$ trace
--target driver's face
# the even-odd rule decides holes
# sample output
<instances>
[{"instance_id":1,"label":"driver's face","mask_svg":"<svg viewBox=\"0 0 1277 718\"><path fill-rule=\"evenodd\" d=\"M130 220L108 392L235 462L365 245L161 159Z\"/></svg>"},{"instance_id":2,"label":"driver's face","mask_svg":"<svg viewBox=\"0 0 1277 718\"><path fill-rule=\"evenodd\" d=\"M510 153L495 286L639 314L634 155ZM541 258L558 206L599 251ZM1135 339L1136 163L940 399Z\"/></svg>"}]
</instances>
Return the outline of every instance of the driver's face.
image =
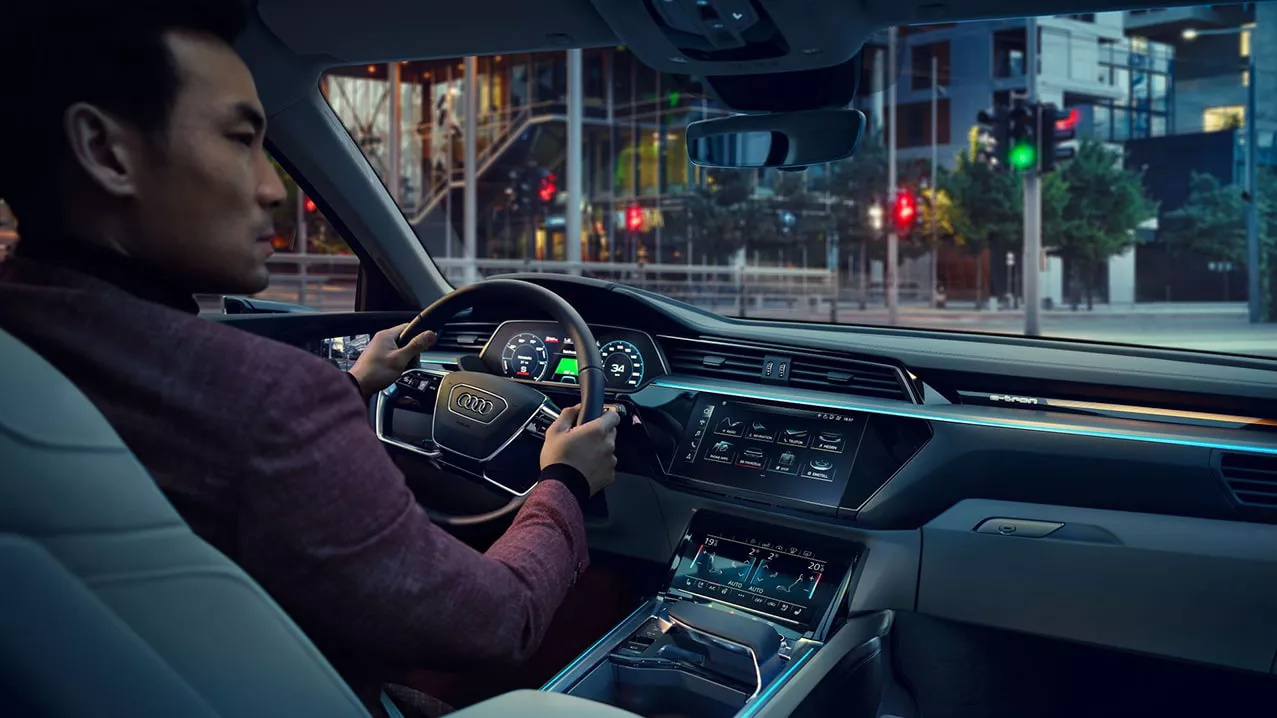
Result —
<instances>
[{"instance_id":1,"label":"driver's face","mask_svg":"<svg viewBox=\"0 0 1277 718\"><path fill-rule=\"evenodd\" d=\"M159 151L147 153L138 169L133 221L136 231L128 240L130 253L167 270L184 287L195 293L255 293L266 288L269 278L265 262L272 252L273 224L271 210L285 199L287 193L263 147L265 117L250 71L230 46L210 36L170 33L166 36L182 83Z\"/></svg>"}]
</instances>

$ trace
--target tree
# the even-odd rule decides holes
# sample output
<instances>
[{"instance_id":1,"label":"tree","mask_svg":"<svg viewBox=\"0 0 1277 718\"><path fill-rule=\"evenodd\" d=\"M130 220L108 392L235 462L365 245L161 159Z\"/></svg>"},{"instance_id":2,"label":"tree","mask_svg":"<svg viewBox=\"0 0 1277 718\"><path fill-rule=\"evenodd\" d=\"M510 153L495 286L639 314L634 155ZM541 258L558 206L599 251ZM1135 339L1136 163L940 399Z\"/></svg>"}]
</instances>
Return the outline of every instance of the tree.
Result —
<instances>
[{"instance_id":1,"label":"tree","mask_svg":"<svg viewBox=\"0 0 1277 718\"><path fill-rule=\"evenodd\" d=\"M1177 252L1190 252L1211 260L1228 261L1244 265L1246 258L1247 229L1245 215L1245 202L1240 188L1234 185L1224 186L1211 174L1193 172L1190 178L1190 195L1184 206L1163 215L1160 222L1160 235L1169 248Z\"/></svg>"},{"instance_id":2,"label":"tree","mask_svg":"<svg viewBox=\"0 0 1277 718\"><path fill-rule=\"evenodd\" d=\"M1093 308L1093 296L1099 267L1111 257L1126 251L1137 242L1135 232L1139 224L1156 215L1157 205L1146 196L1141 173L1123 168L1121 153L1097 141L1083 140L1076 156L1058 174L1066 189L1063 198L1062 217L1050 224L1046 243L1071 266L1085 296L1088 310ZM1044 220L1048 203L1044 200ZM1045 233L1049 224L1043 221Z\"/></svg>"},{"instance_id":3,"label":"tree","mask_svg":"<svg viewBox=\"0 0 1277 718\"><path fill-rule=\"evenodd\" d=\"M829 229L836 232L841 243L853 243L859 254L858 270L861 278L856 284L863 282L869 258L885 256L885 242L880 241L886 230L875 230L871 224L869 209L876 204L883 208L883 224L889 221L887 202L887 154L881 133L862 139L855 156L831 164L821 181L813 187L815 191L828 194L831 199Z\"/></svg>"},{"instance_id":4,"label":"tree","mask_svg":"<svg viewBox=\"0 0 1277 718\"><path fill-rule=\"evenodd\" d=\"M1232 262L1244 268L1248 261L1247 200L1242 188L1236 185L1223 185L1212 175L1194 173L1190 179L1190 196L1184 205L1163 215L1160 222L1160 236L1173 251L1197 254L1209 260ZM1270 168L1260 168L1258 197L1260 221L1259 233L1261 249L1261 316L1265 322L1277 318L1277 281L1273 280L1277 258L1277 176Z\"/></svg>"},{"instance_id":5,"label":"tree","mask_svg":"<svg viewBox=\"0 0 1277 718\"><path fill-rule=\"evenodd\" d=\"M948 221L955 244L977 259L977 306L983 298L982 262L978 260L986 250L991 250L995 257L1020 245L1023 234L1023 217L1018 180L1014 175L997 172L987 164L973 159L969 152L963 151L958 155L956 170L940 178L940 191L949 197Z\"/></svg>"}]
</instances>

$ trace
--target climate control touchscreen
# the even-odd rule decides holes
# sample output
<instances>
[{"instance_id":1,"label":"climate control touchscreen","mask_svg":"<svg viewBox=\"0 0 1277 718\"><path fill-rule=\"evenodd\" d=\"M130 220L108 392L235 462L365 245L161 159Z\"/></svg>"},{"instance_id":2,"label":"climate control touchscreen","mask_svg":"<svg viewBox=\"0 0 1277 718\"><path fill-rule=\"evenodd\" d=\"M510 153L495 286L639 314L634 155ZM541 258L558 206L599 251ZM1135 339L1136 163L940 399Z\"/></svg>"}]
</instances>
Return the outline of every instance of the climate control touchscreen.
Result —
<instances>
[{"instance_id":1,"label":"climate control touchscreen","mask_svg":"<svg viewBox=\"0 0 1277 718\"><path fill-rule=\"evenodd\" d=\"M865 415L857 413L802 410L709 396L698 400L672 465L672 473L692 479L829 506L837 506L850 475L865 423Z\"/></svg>"},{"instance_id":2,"label":"climate control touchscreen","mask_svg":"<svg viewBox=\"0 0 1277 718\"><path fill-rule=\"evenodd\" d=\"M853 548L803 532L791 531L712 514L698 514L683 543L670 585L672 589L745 608L792 625L812 626L819 622L841 585L854 557Z\"/></svg>"}]
</instances>

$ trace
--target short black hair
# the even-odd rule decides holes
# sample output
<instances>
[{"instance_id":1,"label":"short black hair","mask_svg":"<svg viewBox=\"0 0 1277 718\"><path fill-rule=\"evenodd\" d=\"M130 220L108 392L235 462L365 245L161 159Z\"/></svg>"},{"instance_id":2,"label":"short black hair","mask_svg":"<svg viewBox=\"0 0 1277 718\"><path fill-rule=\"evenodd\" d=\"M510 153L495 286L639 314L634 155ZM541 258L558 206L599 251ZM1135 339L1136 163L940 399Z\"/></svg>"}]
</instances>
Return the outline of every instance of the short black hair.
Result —
<instances>
[{"instance_id":1,"label":"short black hair","mask_svg":"<svg viewBox=\"0 0 1277 718\"><path fill-rule=\"evenodd\" d=\"M9 97L8 105L0 114L0 198L7 200L22 228L49 221L60 223L63 209L59 174L68 149L61 120L68 106L78 102L92 103L145 131L162 136L183 81L163 35L169 31L183 31L211 35L231 44L247 25L249 13L245 0L20 0L5 10L0 35L0 87Z\"/></svg>"}]
</instances>

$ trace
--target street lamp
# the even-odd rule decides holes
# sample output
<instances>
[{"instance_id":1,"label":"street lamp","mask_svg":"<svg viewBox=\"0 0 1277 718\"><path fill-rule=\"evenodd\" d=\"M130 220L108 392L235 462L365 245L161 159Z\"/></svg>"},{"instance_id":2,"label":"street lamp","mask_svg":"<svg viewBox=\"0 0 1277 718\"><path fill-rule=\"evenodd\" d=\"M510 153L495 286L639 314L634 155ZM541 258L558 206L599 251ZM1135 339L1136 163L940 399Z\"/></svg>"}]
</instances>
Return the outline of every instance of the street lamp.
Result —
<instances>
[{"instance_id":1,"label":"street lamp","mask_svg":"<svg viewBox=\"0 0 1277 718\"><path fill-rule=\"evenodd\" d=\"M1261 319L1261 300L1260 261L1257 172L1258 156L1256 74L1255 54L1252 46L1247 54L1247 104L1244 118L1247 134L1247 187L1249 196L1247 210L1247 266L1248 312L1250 323L1258 323ZM1182 34L1183 40L1190 41L1202 36L1219 35L1238 35L1249 32L1249 28L1237 28L1216 29L1185 29Z\"/></svg>"}]
</instances>

